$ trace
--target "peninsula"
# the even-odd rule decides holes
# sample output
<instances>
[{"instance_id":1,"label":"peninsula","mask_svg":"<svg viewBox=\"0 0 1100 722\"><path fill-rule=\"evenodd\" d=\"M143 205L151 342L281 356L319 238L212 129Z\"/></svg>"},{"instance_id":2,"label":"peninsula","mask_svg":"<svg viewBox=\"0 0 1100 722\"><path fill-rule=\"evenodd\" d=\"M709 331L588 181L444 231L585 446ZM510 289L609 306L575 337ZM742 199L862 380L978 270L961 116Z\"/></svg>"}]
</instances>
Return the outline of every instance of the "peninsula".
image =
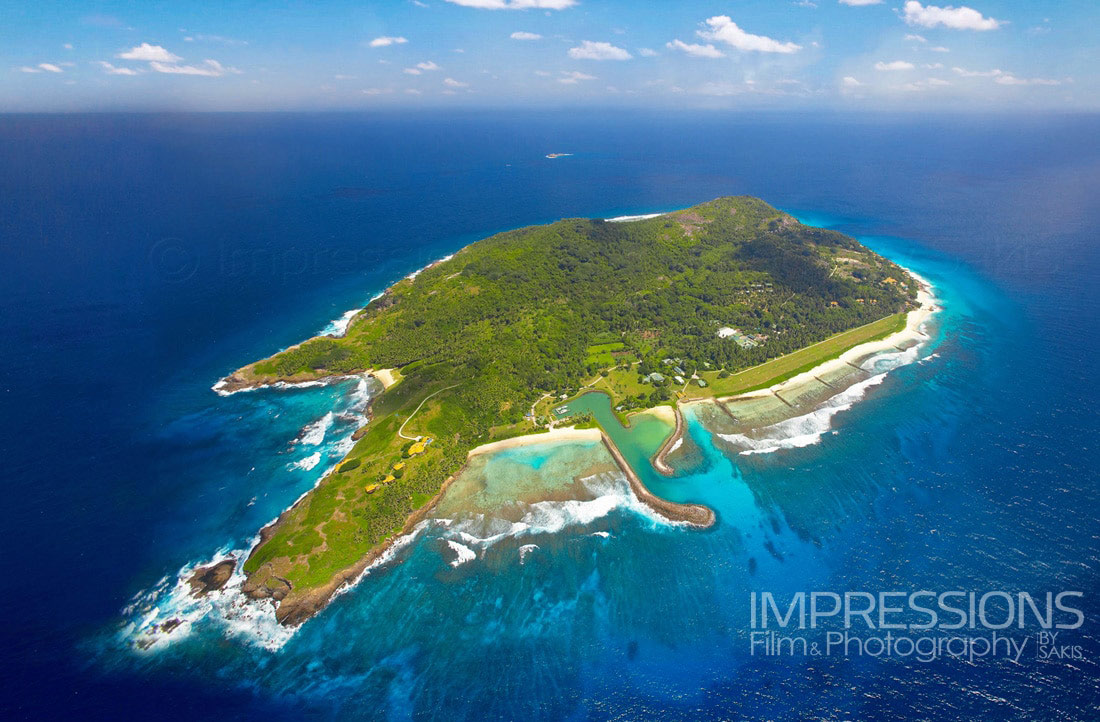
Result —
<instances>
[{"instance_id":1,"label":"peninsula","mask_svg":"<svg viewBox=\"0 0 1100 722\"><path fill-rule=\"evenodd\" d=\"M356 433L354 449L316 487L265 529L243 565L245 594L277 601L276 617L284 624L298 624L323 607L341 586L355 579L391 542L423 518L475 448L545 431L560 423L554 410L598 379L610 391L619 413L767 387L854 347L904 328L907 312L915 308L919 283L901 268L840 233L806 226L754 197L726 197L680 211L628 223L573 219L501 233L472 244L449 258L393 285L352 319L343 337L317 337L236 371L218 384L226 392L282 383L300 383L374 372L388 387L373 404L371 421ZM713 513L700 505L671 503L648 492L604 433L604 439L641 500L667 518L703 527L713 522ZM664 474L671 440L656 454L655 463ZM205 575L199 586L226 572Z\"/></svg>"}]
</instances>

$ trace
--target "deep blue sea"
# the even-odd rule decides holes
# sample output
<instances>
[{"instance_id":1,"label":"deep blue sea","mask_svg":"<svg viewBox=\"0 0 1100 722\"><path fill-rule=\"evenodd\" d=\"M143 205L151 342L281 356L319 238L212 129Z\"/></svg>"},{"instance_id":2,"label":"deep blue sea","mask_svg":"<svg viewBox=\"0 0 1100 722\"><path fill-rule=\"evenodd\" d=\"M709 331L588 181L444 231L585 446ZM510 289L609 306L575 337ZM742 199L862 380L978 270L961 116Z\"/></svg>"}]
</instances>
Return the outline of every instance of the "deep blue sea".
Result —
<instances>
[{"instance_id":1,"label":"deep blue sea","mask_svg":"<svg viewBox=\"0 0 1100 722\"><path fill-rule=\"evenodd\" d=\"M1 467L0 712L6 719L321 719L1094 719L1100 716L1100 507L1096 360L1100 355L1100 116L894 116L474 112L470 113L0 116L0 451ZM728 455L698 423L690 426L697 464L656 491L714 506L720 523L705 533L670 527L623 503L483 549L460 565L437 531L424 532L286 640L249 617L200 616L176 642L142 651L126 635L148 610L167 603L181 569L248 545L258 529L309 489L337 456L366 396L356 384L219 396L210 387L226 372L319 332L395 280L483 236L564 217L609 217L671 210L732 193L756 195L805 221L851 234L932 281L942 306L924 360L898 368L833 420L817 444L752 456ZM1060 641L1081 647L1080 659L912 659L864 657L776 658L749 654L749 593L812 590L1081 590L1085 623Z\"/></svg>"}]
</instances>

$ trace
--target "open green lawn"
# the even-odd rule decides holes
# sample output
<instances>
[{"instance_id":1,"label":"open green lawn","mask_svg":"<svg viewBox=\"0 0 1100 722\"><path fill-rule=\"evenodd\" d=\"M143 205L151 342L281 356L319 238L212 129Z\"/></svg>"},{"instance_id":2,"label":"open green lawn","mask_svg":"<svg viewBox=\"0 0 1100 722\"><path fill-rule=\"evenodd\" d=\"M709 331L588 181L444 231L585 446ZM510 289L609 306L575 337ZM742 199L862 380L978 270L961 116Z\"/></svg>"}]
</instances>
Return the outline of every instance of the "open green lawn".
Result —
<instances>
[{"instance_id":1,"label":"open green lawn","mask_svg":"<svg viewBox=\"0 0 1100 722\"><path fill-rule=\"evenodd\" d=\"M906 321L906 313L898 313L854 329L840 333L818 343L720 379L718 370L700 374L710 386L702 388L690 383L685 394L685 398L701 398L713 396L727 396L767 387L809 370L823 362L836 357L854 346L885 337L903 329Z\"/></svg>"},{"instance_id":2,"label":"open green lawn","mask_svg":"<svg viewBox=\"0 0 1100 722\"><path fill-rule=\"evenodd\" d=\"M614 404L618 404L622 399L629 397L635 397L639 394L649 395L653 390L653 385L638 382L637 366L633 366L630 370L623 370L616 368L610 371L608 377L601 377L592 387L596 389L609 392L612 397Z\"/></svg>"},{"instance_id":3,"label":"open green lawn","mask_svg":"<svg viewBox=\"0 0 1100 722\"><path fill-rule=\"evenodd\" d=\"M601 366L609 366L615 363L615 357L612 353L625 350L625 344L620 341L615 342L599 344L588 346L586 350L587 355L586 364L595 364Z\"/></svg>"}]
</instances>

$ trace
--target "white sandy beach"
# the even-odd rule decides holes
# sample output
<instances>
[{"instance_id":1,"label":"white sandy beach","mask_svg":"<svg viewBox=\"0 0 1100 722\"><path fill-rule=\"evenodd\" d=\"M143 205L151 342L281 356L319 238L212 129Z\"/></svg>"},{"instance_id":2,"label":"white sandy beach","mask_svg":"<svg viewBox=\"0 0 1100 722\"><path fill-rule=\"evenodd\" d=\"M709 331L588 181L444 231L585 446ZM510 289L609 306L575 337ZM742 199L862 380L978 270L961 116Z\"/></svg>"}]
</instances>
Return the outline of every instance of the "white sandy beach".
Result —
<instances>
[{"instance_id":1,"label":"white sandy beach","mask_svg":"<svg viewBox=\"0 0 1100 722\"><path fill-rule=\"evenodd\" d=\"M381 369L369 371L369 374L379 381L382 385L384 389L388 389L396 383L397 379L395 373L396 369Z\"/></svg>"},{"instance_id":2,"label":"white sandy beach","mask_svg":"<svg viewBox=\"0 0 1100 722\"><path fill-rule=\"evenodd\" d=\"M602 434L598 428L580 429L571 426L569 427L554 428L550 431L510 438L478 446L469 452L469 456L500 451L505 449L530 445L567 441L600 441Z\"/></svg>"},{"instance_id":3,"label":"white sandy beach","mask_svg":"<svg viewBox=\"0 0 1100 722\"><path fill-rule=\"evenodd\" d=\"M674 426L676 423L676 414L674 409L670 406L662 403L661 405L637 412L637 414L650 414Z\"/></svg>"}]
</instances>

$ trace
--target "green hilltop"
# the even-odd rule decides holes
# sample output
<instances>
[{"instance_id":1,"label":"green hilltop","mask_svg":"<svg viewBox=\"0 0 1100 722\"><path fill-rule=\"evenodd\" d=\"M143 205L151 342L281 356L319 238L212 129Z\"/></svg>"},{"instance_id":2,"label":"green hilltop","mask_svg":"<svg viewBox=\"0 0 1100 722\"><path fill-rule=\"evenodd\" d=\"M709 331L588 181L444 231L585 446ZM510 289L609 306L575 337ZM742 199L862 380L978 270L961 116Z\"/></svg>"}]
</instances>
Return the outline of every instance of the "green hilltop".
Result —
<instances>
[{"instance_id":1,"label":"green hilltop","mask_svg":"<svg viewBox=\"0 0 1100 722\"><path fill-rule=\"evenodd\" d=\"M756 366L755 381L767 381L767 360L785 356L789 372L814 360L805 349L814 344L831 354L894 329L915 298L916 283L899 267L838 232L803 226L793 218L752 197L728 197L646 220L622 223L577 218L505 232L477 242L414 277L397 283L354 318L344 338L318 337L244 368L227 379L231 388L349 374L375 369L398 369L400 380L375 401L372 420L341 467L268 529L245 565L250 595L282 599L277 614L286 624L304 620L431 499L462 466L470 449L490 441L537 431L555 399L603 377L617 404L633 409L656 405L677 396L667 380L642 381L647 374L697 376L689 395L733 393L739 371Z\"/></svg>"}]
</instances>

